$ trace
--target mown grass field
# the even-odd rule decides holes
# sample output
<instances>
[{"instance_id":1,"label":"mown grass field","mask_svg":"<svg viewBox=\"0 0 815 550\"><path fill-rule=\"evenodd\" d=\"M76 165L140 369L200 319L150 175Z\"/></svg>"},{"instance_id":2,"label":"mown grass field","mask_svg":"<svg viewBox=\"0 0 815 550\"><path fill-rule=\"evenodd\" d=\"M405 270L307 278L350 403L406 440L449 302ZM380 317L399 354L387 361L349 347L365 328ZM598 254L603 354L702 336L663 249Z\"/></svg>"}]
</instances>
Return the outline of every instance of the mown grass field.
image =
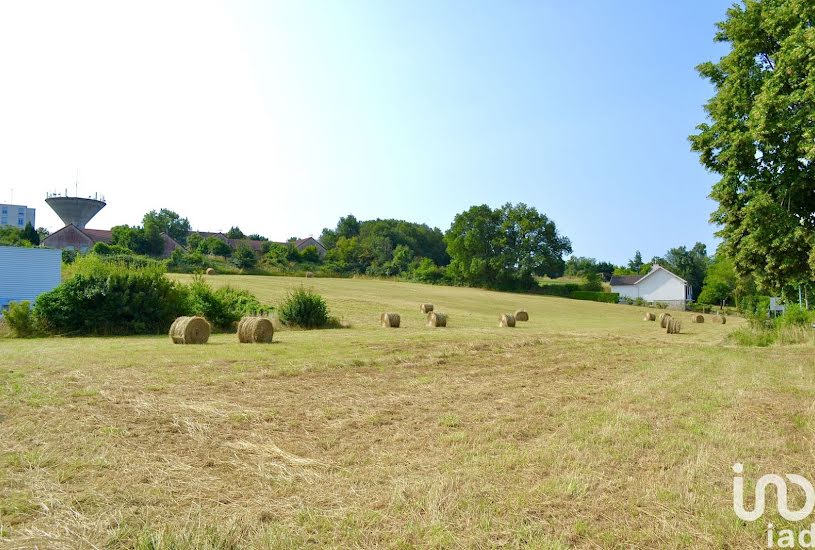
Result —
<instances>
[{"instance_id":1,"label":"mown grass field","mask_svg":"<svg viewBox=\"0 0 815 550\"><path fill-rule=\"evenodd\" d=\"M732 463L744 462L747 479L767 473L798 473L815 480L815 352L808 346L741 348L726 344L727 333L740 323L692 325L686 313L681 335L670 335L642 319L643 308L384 281L263 277L212 277L210 282L247 288L274 304L292 287L305 283L324 295L332 311L353 328L316 331L280 331L271 346L240 345L233 334L215 335L207 346L172 346L167 337L0 340L0 547L72 548L427 547L645 548L762 547L766 522L743 524L732 512ZM417 305L427 300L451 316L448 329L426 329ZM498 329L497 314L525 306L532 319L515 329ZM404 329L379 329L378 314L384 310L401 312ZM774 513L764 518L784 525Z\"/></svg>"}]
</instances>

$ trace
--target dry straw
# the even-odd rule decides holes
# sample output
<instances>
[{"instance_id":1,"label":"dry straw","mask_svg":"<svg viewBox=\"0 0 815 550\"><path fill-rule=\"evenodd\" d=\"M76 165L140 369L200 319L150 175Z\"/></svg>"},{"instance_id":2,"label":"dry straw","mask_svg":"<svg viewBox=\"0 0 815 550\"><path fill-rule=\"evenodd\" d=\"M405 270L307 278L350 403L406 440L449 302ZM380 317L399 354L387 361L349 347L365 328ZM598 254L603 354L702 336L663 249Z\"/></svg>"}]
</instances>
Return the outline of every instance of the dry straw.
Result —
<instances>
[{"instance_id":1,"label":"dry straw","mask_svg":"<svg viewBox=\"0 0 815 550\"><path fill-rule=\"evenodd\" d=\"M237 333L240 343L271 343L273 339L274 329L272 322L268 318L262 317L244 317L239 321Z\"/></svg>"},{"instance_id":2,"label":"dry straw","mask_svg":"<svg viewBox=\"0 0 815 550\"><path fill-rule=\"evenodd\" d=\"M704 319L703 315L699 314L695 315L693 315L691 319L693 323L704 323Z\"/></svg>"},{"instance_id":3,"label":"dry straw","mask_svg":"<svg viewBox=\"0 0 815 550\"><path fill-rule=\"evenodd\" d=\"M679 334L681 330L681 321L677 319L670 318L667 323L666 332L669 334Z\"/></svg>"},{"instance_id":4,"label":"dry straw","mask_svg":"<svg viewBox=\"0 0 815 550\"><path fill-rule=\"evenodd\" d=\"M656 315L652 312L645 312L643 320L646 321L655 321L656 319Z\"/></svg>"},{"instance_id":5,"label":"dry straw","mask_svg":"<svg viewBox=\"0 0 815 550\"><path fill-rule=\"evenodd\" d=\"M308 270L305 274L305 277L308 278L312 278L314 277L314 273L309 271Z\"/></svg>"},{"instance_id":6,"label":"dry straw","mask_svg":"<svg viewBox=\"0 0 815 550\"><path fill-rule=\"evenodd\" d=\"M170 328L169 334L173 343L178 344L203 344L207 343L210 333L210 324L202 317L179 317L173 323Z\"/></svg>"},{"instance_id":7,"label":"dry straw","mask_svg":"<svg viewBox=\"0 0 815 550\"><path fill-rule=\"evenodd\" d=\"M667 328L668 322L672 317L669 313L662 313L659 318L661 328Z\"/></svg>"},{"instance_id":8,"label":"dry straw","mask_svg":"<svg viewBox=\"0 0 815 550\"><path fill-rule=\"evenodd\" d=\"M389 328L399 328L400 324L400 315L396 313L382 313L380 316L380 322L382 327Z\"/></svg>"},{"instance_id":9,"label":"dry straw","mask_svg":"<svg viewBox=\"0 0 815 550\"><path fill-rule=\"evenodd\" d=\"M434 309L434 308L433 304L428 303L424 303L420 305L420 309L421 313L426 314L431 313Z\"/></svg>"},{"instance_id":10,"label":"dry straw","mask_svg":"<svg viewBox=\"0 0 815 550\"><path fill-rule=\"evenodd\" d=\"M499 327L515 327L516 321L515 316L511 314L501 314L500 320Z\"/></svg>"},{"instance_id":11,"label":"dry straw","mask_svg":"<svg viewBox=\"0 0 815 550\"><path fill-rule=\"evenodd\" d=\"M520 309L515 312L514 316L516 321L518 321L525 322L529 320L529 316L527 312L522 309Z\"/></svg>"},{"instance_id":12,"label":"dry straw","mask_svg":"<svg viewBox=\"0 0 815 550\"><path fill-rule=\"evenodd\" d=\"M434 312L431 311L427 317L427 327L446 327L448 318L447 314L444 313Z\"/></svg>"},{"instance_id":13,"label":"dry straw","mask_svg":"<svg viewBox=\"0 0 815 550\"><path fill-rule=\"evenodd\" d=\"M721 315L717 314L712 317L712 321L713 323L726 324L727 318L723 315Z\"/></svg>"},{"instance_id":14,"label":"dry straw","mask_svg":"<svg viewBox=\"0 0 815 550\"><path fill-rule=\"evenodd\" d=\"M214 269L212 268L207 268L206 273L206 275L215 275L216 273Z\"/></svg>"}]
</instances>

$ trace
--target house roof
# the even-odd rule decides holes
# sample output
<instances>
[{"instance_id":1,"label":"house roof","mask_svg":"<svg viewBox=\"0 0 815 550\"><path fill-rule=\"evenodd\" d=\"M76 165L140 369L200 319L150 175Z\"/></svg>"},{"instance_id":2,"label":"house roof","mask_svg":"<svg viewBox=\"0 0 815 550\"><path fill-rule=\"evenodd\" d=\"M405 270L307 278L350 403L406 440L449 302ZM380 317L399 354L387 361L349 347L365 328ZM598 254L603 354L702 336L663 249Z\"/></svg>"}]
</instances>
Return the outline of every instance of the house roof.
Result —
<instances>
[{"instance_id":1,"label":"house roof","mask_svg":"<svg viewBox=\"0 0 815 550\"><path fill-rule=\"evenodd\" d=\"M82 232L95 242L102 242L109 243L112 239L112 231L110 230L89 229L78 229Z\"/></svg>"},{"instance_id":2,"label":"house roof","mask_svg":"<svg viewBox=\"0 0 815 550\"><path fill-rule=\"evenodd\" d=\"M639 274L635 275L617 276L613 275L610 280L610 284L613 286L620 286L635 285L643 277Z\"/></svg>"},{"instance_id":3,"label":"house roof","mask_svg":"<svg viewBox=\"0 0 815 550\"><path fill-rule=\"evenodd\" d=\"M646 275L612 276L610 283L611 286L623 286L636 285L656 272L660 270L664 271L687 285L687 281L672 272L657 264L656 263Z\"/></svg>"}]
</instances>

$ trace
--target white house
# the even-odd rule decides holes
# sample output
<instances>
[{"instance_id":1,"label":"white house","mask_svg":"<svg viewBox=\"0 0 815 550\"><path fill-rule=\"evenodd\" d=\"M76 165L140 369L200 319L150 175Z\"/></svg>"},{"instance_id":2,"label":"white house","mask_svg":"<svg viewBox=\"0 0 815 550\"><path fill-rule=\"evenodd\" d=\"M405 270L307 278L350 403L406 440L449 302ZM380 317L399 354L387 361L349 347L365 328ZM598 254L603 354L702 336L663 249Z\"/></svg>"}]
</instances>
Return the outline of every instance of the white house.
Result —
<instances>
[{"instance_id":1,"label":"white house","mask_svg":"<svg viewBox=\"0 0 815 550\"><path fill-rule=\"evenodd\" d=\"M51 290L61 283L61 250L37 248L10 247L0 246L0 311L7 306L9 302L27 301L32 302L41 294Z\"/></svg>"},{"instance_id":2,"label":"white house","mask_svg":"<svg viewBox=\"0 0 815 550\"><path fill-rule=\"evenodd\" d=\"M621 298L642 299L649 302L659 302L667 304L670 308L684 309L686 301L690 299L690 287L685 280L664 268L655 264L647 275L612 276L610 283L612 292L619 293Z\"/></svg>"}]
</instances>

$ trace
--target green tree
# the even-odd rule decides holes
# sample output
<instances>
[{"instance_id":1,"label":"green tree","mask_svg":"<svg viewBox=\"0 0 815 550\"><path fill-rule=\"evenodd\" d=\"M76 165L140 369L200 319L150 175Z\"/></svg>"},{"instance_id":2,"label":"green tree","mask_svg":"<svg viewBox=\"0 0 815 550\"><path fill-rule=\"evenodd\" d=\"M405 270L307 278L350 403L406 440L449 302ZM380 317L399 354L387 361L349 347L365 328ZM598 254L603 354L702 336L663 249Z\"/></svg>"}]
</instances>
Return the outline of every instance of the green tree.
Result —
<instances>
[{"instance_id":1,"label":"green tree","mask_svg":"<svg viewBox=\"0 0 815 550\"><path fill-rule=\"evenodd\" d=\"M126 248L137 254L152 256L161 256L164 246L158 227L154 223L145 228L134 226L123 225L112 227L112 233L111 244Z\"/></svg>"},{"instance_id":2,"label":"green tree","mask_svg":"<svg viewBox=\"0 0 815 550\"><path fill-rule=\"evenodd\" d=\"M30 222L27 222L21 234L22 239L26 240L34 246L39 246L40 242L40 235L34 228Z\"/></svg>"},{"instance_id":3,"label":"green tree","mask_svg":"<svg viewBox=\"0 0 815 550\"><path fill-rule=\"evenodd\" d=\"M565 267L563 255L572 252L569 239L558 234L555 224L544 215L522 203L515 205L508 203L493 211L488 205L475 206L456 216L452 225L445 236L451 261L448 272L455 280L471 285L498 288L529 288L535 285L534 275L556 277L563 274Z\"/></svg>"},{"instance_id":4,"label":"green tree","mask_svg":"<svg viewBox=\"0 0 815 550\"><path fill-rule=\"evenodd\" d=\"M229 257L232 253L232 250L228 243L214 236L213 237L209 237L203 240L199 246L199 250L204 253L217 256Z\"/></svg>"},{"instance_id":5,"label":"green tree","mask_svg":"<svg viewBox=\"0 0 815 550\"><path fill-rule=\"evenodd\" d=\"M743 5L735 5L728 10L726 20L718 24L715 40L731 44L729 53L718 61L700 64L697 71L715 86L715 95L704 105L709 121L697 126L698 133L690 137L692 151L699 153L702 165L722 178L713 186L711 196L719 205L710 220L721 226L722 250L733 259L736 272L743 276L753 274L758 285L766 291L789 293L793 286L812 279L813 267L809 262L815 240L815 109L815 55L815 3L808 0L745 0Z\"/></svg>"},{"instance_id":6,"label":"green tree","mask_svg":"<svg viewBox=\"0 0 815 550\"><path fill-rule=\"evenodd\" d=\"M188 237L191 230L191 225L187 218L182 218L175 212L171 210L163 208L157 212L153 210L144 215L143 220L143 227L146 229L153 227L157 228L159 233L163 232L182 245L186 245L188 241Z\"/></svg>"},{"instance_id":7,"label":"green tree","mask_svg":"<svg viewBox=\"0 0 815 550\"><path fill-rule=\"evenodd\" d=\"M635 253L634 258L628 262L628 269L629 269L636 273L640 271L644 264L641 253L638 249Z\"/></svg>"},{"instance_id":8,"label":"green tree","mask_svg":"<svg viewBox=\"0 0 815 550\"><path fill-rule=\"evenodd\" d=\"M728 302L735 304L739 301L735 295L738 283L738 278L734 266L733 261L722 254L716 254L711 262L704 280L704 285L702 290L698 297L698 303L715 304L719 304L724 305Z\"/></svg>"},{"instance_id":9,"label":"green tree","mask_svg":"<svg viewBox=\"0 0 815 550\"><path fill-rule=\"evenodd\" d=\"M247 269L254 268L257 264L257 257L254 251L248 246L242 242L233 253L230 261L240 269Z\"/></svg>"},{"instance_id":10,"label":"green tree","mask_svg":"<svg viewBox=\"0 0 815 550\"><path fill-rule=\"evenodd\" d=\"M318 263L322 260L316 246L308 246L301 251L300 254L301 261L305 262L314 263Z\"/></svg>"},{"instance_id":11,"label":"green tree","mask_svg":"<svg viewBox=\"0 0 815 550\"><path fill-rule=\"evenodd\" d=\"M239 227L233 225L226 234L227 239L246 239L246 237Z\"/></svg>"}]
</instances>

